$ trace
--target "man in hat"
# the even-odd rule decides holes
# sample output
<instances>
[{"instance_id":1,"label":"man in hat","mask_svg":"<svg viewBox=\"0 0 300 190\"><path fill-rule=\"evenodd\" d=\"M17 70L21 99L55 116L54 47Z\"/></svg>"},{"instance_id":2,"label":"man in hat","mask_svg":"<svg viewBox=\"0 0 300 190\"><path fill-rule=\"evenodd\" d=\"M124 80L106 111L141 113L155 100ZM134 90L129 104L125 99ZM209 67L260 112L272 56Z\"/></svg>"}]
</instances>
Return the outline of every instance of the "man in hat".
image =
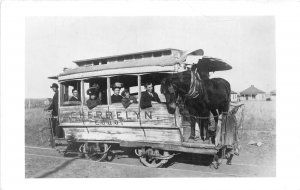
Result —
<instances>
[{"instance_id":1,"label":"man in hat","mask_svg":"<svg viewBox=\"0 0 300 190\"><path fill-rule=\"evenodd\" d=\"M92 87L87 90L87 94L90 96L88 100L87 101L87 107L90 109L92 109L98 105L101 105L101 101L97 96L98 90L94 87Z\"/></svg>"},{"instance_id":2,"label":"man in hat","mask_svg":"<svg viewBox=\"0 0 300 190\"><path fill-rule=\"evenodd\" d=\"M53 135L57 137L62 138L63 136L63 132L61 128L59 128L58 123L58 91L58 85L55 83L53 83L50 87L54 92L54 94L51 105L45 110L52 110L52 116L51 120L52 126Z\"/></svg>"},{"instance_id":3,"label":"man in hat","mask_svg":"<svg viewBox=\"0 0 300 190\"><path fill-rule=\"evenodd\" d=\"M122 87L122 83L116 82L113 86L112 88L114 92L114 93L111 97L111 102L114 103L121 103L123 97L120 95L120 90Z\"/></svg>"},{"instance_id":4,"label":"man in hat","mask_svg":"<svg viewBox=\"0 0 300 190\"><path fill-rule=\"evenodd\" d=\"M152 83L148 82L149 83L146 83L144 87L145 87L146 91L142 92L141 95L140 105L141 109L143 109L147 108L152 107L152 103L150 102L156 102L160 103L161 102L158 96L158 94L153 91L153 87Z\"/></svg>"}]
</instances>

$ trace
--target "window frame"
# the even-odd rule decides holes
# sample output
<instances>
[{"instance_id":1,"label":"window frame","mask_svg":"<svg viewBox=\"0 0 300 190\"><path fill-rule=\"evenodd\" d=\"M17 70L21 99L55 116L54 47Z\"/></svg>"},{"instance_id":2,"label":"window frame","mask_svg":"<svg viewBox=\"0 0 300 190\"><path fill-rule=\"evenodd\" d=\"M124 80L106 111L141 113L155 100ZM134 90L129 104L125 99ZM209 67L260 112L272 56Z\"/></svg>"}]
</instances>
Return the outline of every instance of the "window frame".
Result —
<instances>
[{"instance_id":1,"label":"window frame","mask_svg":"<svg viewBox=\"0 0 300 190\"><path fill-rule=\"evenodd\" d=\"M75 79L74 80L70 80L62 81L59 83L59 95L58 93L59 97L59 106L62 107L77 106L81 106L83 102L82 99L82 95L81 82L83 80ZM65 92L66 86L65 84L69 82L78 82L76 83L80 85L75 85L80 88L77 88L78 92L80 92L80 104L74 103L78 101L74 101L73 104L65 104L63 103L70 102L69 99L69 89L68 92L68 99L66 102L65 97ZM70 86L69 84L68 87Z\"/></svg>"},{"instance_id":2,"label":"window frame","mask_svg":"<svg viewBox=\"0 0 300 190\"><path fill-rule=\"evenodd\" d=\"M88 80L95 79L95 80L100 78L103 79L101 80L106 79L106 92L107 98L106 96L107 104L102 104L105 105L112 106L111 99L111 78L113 77L120 76L122 75L113 75L111 76L102 76L92 77L77 79L61 81L58 83L60 84L59 89L59 103L60 107L77 106L86 106L86 102L87 100L85 94L87 89L85 89L85 85L83 84L87 83ZM75 105L64 105L63 103L67 101L64 101L64 95L65 83L70 82L75 82L75 81L79 83L80 91L80 98L81 104ZM138 105L140 108L140 102L142 90L142 76L148 75L154 73L143 73L139 74L126 74L128 75L137 77L138 97Z\"/></svg>"}]
</instances>

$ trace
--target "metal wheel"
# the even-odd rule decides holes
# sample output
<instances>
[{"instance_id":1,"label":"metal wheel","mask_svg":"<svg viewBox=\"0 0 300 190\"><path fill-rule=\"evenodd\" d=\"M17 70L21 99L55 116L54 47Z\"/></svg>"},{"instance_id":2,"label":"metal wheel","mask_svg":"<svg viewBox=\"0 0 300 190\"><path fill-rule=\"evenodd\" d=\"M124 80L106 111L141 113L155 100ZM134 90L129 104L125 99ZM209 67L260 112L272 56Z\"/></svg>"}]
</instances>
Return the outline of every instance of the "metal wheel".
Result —
<instances>
[{"instance_id":1,"label":"metal wheel","mask_svg":"<svg viewBox=\"0 0 300 190\"><path fill-rule=\"evenodd\" d=\"M136 153L139 157L142 164L148 167L157 168L161 167L168 162L169 159L173 157L174 156L170 156L169 152L167 151L155 149L150 148L146 149L144 148L140 148L142 149L136 149Z\"/></svg>"},{"instance_id":2,"label":"metal wheel","mask_svg":"<svg viewBox=\"0 0 300 190\"><path fill-rule=\"evenodd\" d=\"M97 161L104 161L107 157L109 148L108 144L102 143L85 143L83 146L83 153L85 153L85 157L92 160Z\"/></svg>"}]
</instances>

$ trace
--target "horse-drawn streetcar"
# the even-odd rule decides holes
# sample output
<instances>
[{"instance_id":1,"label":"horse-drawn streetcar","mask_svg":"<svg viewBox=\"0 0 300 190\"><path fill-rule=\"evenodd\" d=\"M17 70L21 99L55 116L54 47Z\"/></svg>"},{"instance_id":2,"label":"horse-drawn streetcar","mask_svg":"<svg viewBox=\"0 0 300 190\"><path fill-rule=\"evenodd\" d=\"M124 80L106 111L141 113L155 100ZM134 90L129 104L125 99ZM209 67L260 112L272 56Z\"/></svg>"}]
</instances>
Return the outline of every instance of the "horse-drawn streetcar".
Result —
<instances>
[{"instance_id":1,"label":"horse-drawn streetcar","mask_svg":"<svg viewBox=\"0 0 300 190\"><path fill-rule=\"evenodd\" d=\"M182 152L211 155L215 156L214 166L218 167L217 160L225 157L229 158L229 164L233 154L238 150L238 132L241 122L237 122L236 112L242 105L230 106L230 84L226 81L209 79L207 74L211 71L232 69L229 65L217 59L203 57L202 49L186 52L175 49L164 49L160 50L74 61L78 67L71 69L66 69L56 77L48 77L58 79L59 87L59 126L64 131L63 139L55 139L55 144L65 155L76 152L94 160L102 161L113 155L115 148L129 147L134 149L135 153L143 164L149 167L160 167L177 154ZM191 66L187 61L190 56L197 56L199 62ZM75 99L70 98L75 90L78 95ZM117 93L124 91L123 98ZM197 122L201 133L197 131Z\"/></svg>"}]
</instances>

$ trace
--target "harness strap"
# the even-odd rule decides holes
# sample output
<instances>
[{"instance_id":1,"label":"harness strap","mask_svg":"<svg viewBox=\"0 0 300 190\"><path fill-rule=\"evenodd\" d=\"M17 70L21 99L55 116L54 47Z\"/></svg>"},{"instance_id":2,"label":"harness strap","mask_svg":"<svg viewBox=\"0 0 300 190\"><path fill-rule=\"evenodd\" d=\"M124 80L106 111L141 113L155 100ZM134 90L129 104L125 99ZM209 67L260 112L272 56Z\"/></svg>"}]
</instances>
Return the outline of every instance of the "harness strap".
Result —
<instances>
[{"instance_id":1,"label":"harness strap","mask_svg":"<svg viewBox=\"0 0 300 190\"><path fill-rule=\"evenodd\" d=\"M201 94L204 92L203 85L201 83L201 79L197 71L197 68L195 71L191 71L191 80L190 89L187 95L186 96L190 98L196 98Z\"/></svg>"},{"instance_id":2,"label":"harness strap","mask_svg":"<svg viewBox=\"0 0 300 190\"><path fill-rule=\"evenodd\" d=\"M197 116L190 114L188 115L191 117L193 117L199 119L208 119L212 117L213 118L218 117L221 115L213 116L203 117ZM229 113L227 112L222 112L222 114L226 115Z\"/></svg>"}]
</instances>

